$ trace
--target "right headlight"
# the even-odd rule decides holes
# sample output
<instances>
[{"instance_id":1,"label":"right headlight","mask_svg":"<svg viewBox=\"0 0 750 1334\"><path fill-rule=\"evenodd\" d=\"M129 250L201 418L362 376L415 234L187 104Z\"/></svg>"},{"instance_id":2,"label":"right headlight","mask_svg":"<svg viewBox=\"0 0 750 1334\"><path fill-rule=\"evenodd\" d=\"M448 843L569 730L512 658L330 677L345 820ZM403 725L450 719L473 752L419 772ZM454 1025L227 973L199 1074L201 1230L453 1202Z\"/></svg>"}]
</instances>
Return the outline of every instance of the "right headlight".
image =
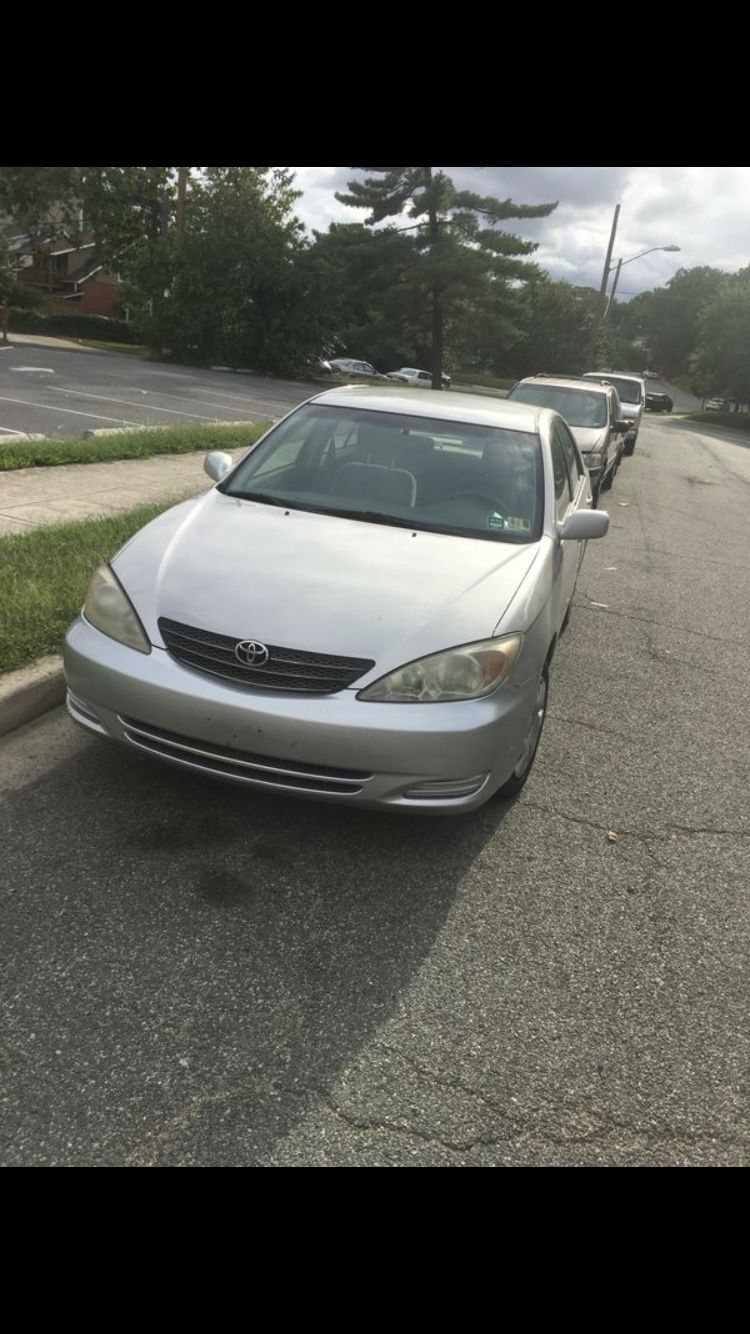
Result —
<instances>
[{"instance_id":1,"label":"right headlight","mask_svg":"<svg viewBox=\"0 0 750 1334\"><path fill-rule=\"evenodd\" d=\"M369 702L406 703L438 703L477 699L490 694L507 679L519 655L524 636L517 634L480 642L425 657L390 673L360 692L356 698Z\"/></svg>"},{"instance_id":2,"label":"right headlight","mask_svg":"<svg viewBox=\"0 0 750 1334\"><path fill-rule=\"evenodd\" d=\"M103 565L96 571L91 580L83 610L86 620L105 635L144 654L151 653L151 645L133 607L119 582L108 565Z\"/></svg>"}]
</instances>

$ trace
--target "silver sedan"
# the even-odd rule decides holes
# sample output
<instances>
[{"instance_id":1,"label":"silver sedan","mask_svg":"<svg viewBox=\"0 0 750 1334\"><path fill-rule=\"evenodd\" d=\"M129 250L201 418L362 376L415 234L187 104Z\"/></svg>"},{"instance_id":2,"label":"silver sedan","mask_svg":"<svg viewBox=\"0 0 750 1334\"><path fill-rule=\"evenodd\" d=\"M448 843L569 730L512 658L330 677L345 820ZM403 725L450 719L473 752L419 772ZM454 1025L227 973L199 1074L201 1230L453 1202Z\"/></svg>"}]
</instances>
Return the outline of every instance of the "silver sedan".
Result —
<instances>
[{"instance_id":1,"label":"silver sedan","mask_svg":"<svg viewBox=\"0 0 750 1334\"><path fill-rule=\"evenodd\" d=\"M590 478L564 419L548 409L447 392L427 402L420 391L346 387L316 396L277 424L234 467L227 455L209 454L205 467L217 486L170 509L140 531L92 580L83 610L65 637L68 712L84 728L179 767L263 789L366 807L450 813L472 810L493 796L518 793L530 774L544 723L554 650L569 613L586 541L606 534L609 516L591 509Z\"/></svg>"}]
</instances>

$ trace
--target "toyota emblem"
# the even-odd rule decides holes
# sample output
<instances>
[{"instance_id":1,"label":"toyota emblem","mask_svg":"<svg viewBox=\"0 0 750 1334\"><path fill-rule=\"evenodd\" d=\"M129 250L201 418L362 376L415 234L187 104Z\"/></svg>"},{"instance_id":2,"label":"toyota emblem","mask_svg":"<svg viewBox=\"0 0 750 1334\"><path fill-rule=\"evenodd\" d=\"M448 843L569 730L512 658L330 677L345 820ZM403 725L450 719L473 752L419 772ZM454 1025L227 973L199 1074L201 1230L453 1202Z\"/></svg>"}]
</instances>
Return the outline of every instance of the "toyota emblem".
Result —
<instances>
[{"instance_id":1,"label":"toyota emblem","mask_svg":"<svg viewBox=\"0 0 750 1334\"><path fill-rule=\"evenodd\" d=\"M268 662L270 654L268 648L260 642L252 640L246 640L238 643L235 648L235 656L242 665L249 667L262 667Z\"/></svg>"}]
</instances>

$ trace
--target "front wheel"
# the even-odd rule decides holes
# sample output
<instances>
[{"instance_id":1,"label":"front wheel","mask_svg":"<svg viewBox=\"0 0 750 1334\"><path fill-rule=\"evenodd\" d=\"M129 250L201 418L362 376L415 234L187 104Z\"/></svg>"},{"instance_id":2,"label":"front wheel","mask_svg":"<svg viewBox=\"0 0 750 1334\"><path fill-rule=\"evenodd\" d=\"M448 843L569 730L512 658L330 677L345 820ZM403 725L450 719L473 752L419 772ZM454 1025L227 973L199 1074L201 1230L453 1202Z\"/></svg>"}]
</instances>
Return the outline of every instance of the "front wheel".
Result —
<instances>
[{"instance_id":1,"label":"front wheel","mask_svg":"<svg viewBox=\"0 0 750 1334\"><path fill-rule=\"evenodd\" d=\"M627 441L625 445L624 452L626 456L630 457L634 454L636 446L637 440L637 436L630 441Z\"/></svg>"},{"instance_id":2,"label":"front wheel","mask_svg":"<svg viewBox=\"0 0 750 1334\"><path fill-rule=\"evenodd\" d=\"M520 792L524 786L531 772L540 742L547 710L549 691L549 667L545 665L540 680L527 734L525 738L521 754L512 775L496 794L502 799L508 799Z\"/></svg>"}]
</instances>

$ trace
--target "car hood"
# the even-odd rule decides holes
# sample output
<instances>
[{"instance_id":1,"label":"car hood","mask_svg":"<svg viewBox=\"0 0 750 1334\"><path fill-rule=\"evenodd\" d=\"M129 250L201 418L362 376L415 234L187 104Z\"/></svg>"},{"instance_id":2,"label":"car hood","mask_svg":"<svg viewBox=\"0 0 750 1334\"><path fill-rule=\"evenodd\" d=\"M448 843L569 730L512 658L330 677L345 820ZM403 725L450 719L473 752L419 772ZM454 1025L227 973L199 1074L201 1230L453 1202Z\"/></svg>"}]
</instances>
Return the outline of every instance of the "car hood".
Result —
<instances>
[{"instance_id":1,"label":"car hood","mask_svg":"<svg viewBox=\"0 0 750 1334\"><path fill-rule=\"evenodd\" d=\"M571 427L575 440L581 452L585 454L596 452L604 448L608 435L608 427L595 429L578 427Z\"/></svg>"},{"instance_id":2,"label":"car hood","mask_svg":"<svg viewBox=\"0 0 750 1334\"><path fill-rule=\"evenodd\" d=\"M428 653L489 637L536 562L541 544L518 545L428 533L268 506L215 492L181 504L153 521L124 547L112 563L154 646L164 647L157 620L164 617L221 634L304 651L374 659L378 674Z\"/></svg>"}]
</instances>

